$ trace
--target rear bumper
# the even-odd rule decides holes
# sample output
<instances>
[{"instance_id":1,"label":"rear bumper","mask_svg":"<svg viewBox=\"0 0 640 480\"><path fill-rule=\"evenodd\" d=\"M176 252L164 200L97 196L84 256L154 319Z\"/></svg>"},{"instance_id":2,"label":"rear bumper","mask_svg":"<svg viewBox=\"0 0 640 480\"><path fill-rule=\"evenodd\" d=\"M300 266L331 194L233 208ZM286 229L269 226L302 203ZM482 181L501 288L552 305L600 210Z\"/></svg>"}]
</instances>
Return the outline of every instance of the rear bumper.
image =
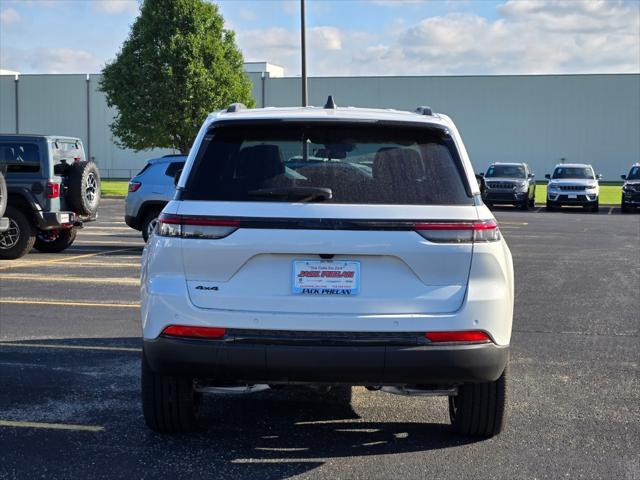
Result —
<instances>
[{"instance_id":1,"label":"rear bumper","mask_svg":"<svg viewBox=\"0 0 640 480\"><path fill-rule=\"evenodd\" d=\"M140 230L141 229L140 224L137 217L130 215L125 215L125 223L131 228L136 230Z\"/></svg>"},{"instance_id":2,"label":"rear bumper","mask_svg":"<svg viewBox=\"0 0 640 480\"><path fill-rule=\"evenodd\" d=\"M64 211L60 212L46 212L38 211L36 214L36 221L39 230L49 230L63 228L70 228L75 225L80 225L85 222L95 221L97 219L97 215L89 216L81 216L73 212L68 212Z\"/></svg>"},{"instance_id":3,"label":"rear bumper","mask_svg":"<svg viewBox=\"0 0 640 480\"><path fill-rule=\"evenodd\" d=\"M357 338L351 346L343 340L341 344L294 344L289 337L282 341L272 337L268 342L249 341L186 339L162 336L155 339L144 341L144 354L153 370L162 374L183 375L213 379L217 382L266 383L325 383L363 385L391 385L424 384L452 385L467 382L495 381L501 374L508 360L508 346L498 346L492 343L468 345L360 345Z\"/></svg>"}]
</instances>

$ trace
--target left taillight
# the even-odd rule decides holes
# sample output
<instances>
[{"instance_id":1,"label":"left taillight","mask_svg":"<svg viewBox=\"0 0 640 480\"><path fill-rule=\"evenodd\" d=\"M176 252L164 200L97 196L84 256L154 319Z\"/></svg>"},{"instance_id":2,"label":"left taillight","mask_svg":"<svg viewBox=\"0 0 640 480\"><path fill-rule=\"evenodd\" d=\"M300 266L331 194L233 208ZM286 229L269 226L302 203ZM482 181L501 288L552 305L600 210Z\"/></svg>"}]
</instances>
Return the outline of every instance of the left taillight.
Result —
<instances>
[{"instance_id":1,"label":"left taillight","mask_svg":"<svg viewBox=\"0 0 640 480\"><path fill-rule=\"evenodd\" d=\"M128 186L128 192L135 192L141 187L142 183L140 182L135 182L131 181Z\"/></svg>"},{"instance_id":2,"label":"left taillight","mask_svg":"<svg viewBox=\"0 0 640 480\"><path fill-rule=\"evenodd\" d=\"M490 220L467 222L435 222L415 223L414 230L426 239L435 243L460 243L483 242L493 242L501 240L500 233L497 222L494 219Z\"/></svg>"},{"instance_id":3,"label":"left taillight","mask_svg":"<svg viewBox=\"0 0 640 480\"><path fill-rule=\"evenodd\" d=\"M60 183L48 182L46 185L46 196L51 199L54 198L58 198L60 194Z\"/></svg>"},{"instance_id":4,"label":"left taillight","mask_svg":"<svg viewBox=\"0 0 640 480\"><path fill-rule=\"evenodd\" d=\"M238 220L219 218L209 218L194 216L167 214L162 213L159 218L157 230L157 235L168 237L174 237L204 239L218 239L226 237L233 233L241 226Z\"/></svg>"}]
</instances>

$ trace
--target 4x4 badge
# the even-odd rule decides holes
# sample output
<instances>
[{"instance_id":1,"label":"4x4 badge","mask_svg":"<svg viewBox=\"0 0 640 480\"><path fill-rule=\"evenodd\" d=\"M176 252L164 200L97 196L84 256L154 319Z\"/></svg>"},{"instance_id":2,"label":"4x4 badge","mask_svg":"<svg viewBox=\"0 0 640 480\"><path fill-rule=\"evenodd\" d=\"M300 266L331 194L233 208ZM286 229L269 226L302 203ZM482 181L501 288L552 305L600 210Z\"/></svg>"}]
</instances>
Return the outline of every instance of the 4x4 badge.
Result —
<instances>
[{"instance_id":1,"label":"4x4 badge","mask_svg":"<svg viewBox=\"0 0 640 480\"><path fill-rule=\"evenodd\" d=\"M197 290L214 291L218 291L219 290L218 286L209 286L199 285L194 288Z\"/></svg>"}]
</instances>

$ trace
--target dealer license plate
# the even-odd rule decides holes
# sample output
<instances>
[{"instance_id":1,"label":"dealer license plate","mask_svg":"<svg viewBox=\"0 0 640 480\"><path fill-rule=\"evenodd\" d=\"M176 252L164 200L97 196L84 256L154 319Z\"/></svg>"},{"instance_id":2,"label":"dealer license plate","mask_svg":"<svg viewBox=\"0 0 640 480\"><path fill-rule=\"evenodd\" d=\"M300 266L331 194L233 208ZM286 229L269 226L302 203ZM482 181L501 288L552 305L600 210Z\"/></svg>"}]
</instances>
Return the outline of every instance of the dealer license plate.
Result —
<instances>
[{"instance_id":1,"label":"dealer license plate","mask_svg":"<svg viewBox=\"0 0 640 480\"><path fill-rule=\"evenodd\" d=\"M343 261L323 260L319 261L309 260L294 260L292 271L292 294L313 295L331 295L352 296L359 294L360 284L360 261Z\"/></svg>"},{"instance_id":2,"label":"dealer license plate","mask_svg":"<svg viewBox=\"0 0 640 480\"><path fill-rule=\"evenodd\" d=\"M577 195L573 194L572 196L571 194L567 196L569 197L567 198L572 199L577 199Z\"/></svg>"}]
</instances>

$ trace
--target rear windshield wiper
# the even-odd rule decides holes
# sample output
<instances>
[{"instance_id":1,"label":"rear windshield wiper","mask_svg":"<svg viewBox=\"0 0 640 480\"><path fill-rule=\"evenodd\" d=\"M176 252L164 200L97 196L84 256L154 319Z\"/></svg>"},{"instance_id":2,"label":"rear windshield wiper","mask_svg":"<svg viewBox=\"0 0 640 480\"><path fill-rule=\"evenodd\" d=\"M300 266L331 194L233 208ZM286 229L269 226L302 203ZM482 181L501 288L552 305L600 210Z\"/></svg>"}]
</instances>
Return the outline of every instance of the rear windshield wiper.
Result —
<instances>
[{"instance_id":1,"label":"rear windshield wiper","mask_svg":"<svg viewBox=\"0 0 640 480\"><path fill-rule=\"evenodd\" d=\"M280 187L278 188L266 188L249 191L248 194L251 197L274 197L285 200L307 202L317 200L330 200L332 197L332 192L331 188L317 187Z\"/></svg>"}]
</instances>

